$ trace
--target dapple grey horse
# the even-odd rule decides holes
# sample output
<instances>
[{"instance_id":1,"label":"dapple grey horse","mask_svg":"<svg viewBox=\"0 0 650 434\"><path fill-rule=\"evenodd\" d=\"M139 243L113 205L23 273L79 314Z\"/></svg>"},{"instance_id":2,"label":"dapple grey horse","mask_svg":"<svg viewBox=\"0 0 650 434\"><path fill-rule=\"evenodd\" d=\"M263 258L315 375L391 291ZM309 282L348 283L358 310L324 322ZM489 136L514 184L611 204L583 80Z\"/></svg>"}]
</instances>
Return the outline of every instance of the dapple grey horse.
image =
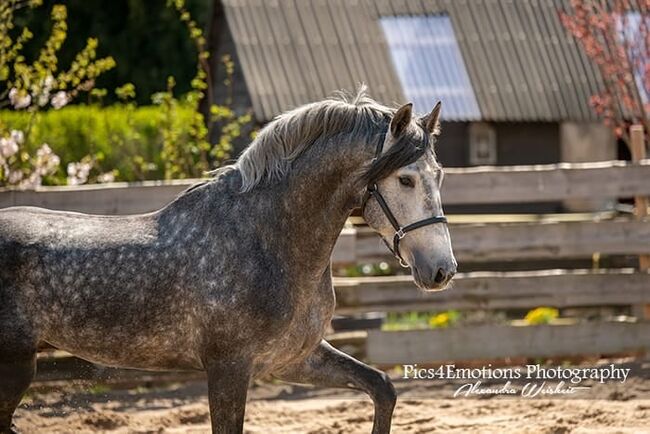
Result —
<instances>
[{"instance_id":1,"label":"dapple grey horse","mask_svg":"<svg viewBox=\"0 0 650 434\"><path fill-rule=\"evenodd\" d=\"M363 88L355 95L343 96L299 107L282 115L264 127L234 165L217 170L211 180L193 186L161 210L142 215L104 216L22 207L0 210L0 433L13 432L12 415L34 376L37 346L43 342L87 360L111 366L157 370L206 370L212 428L215 433L242 433L247 389L252 378L269 375L290 382L359 389L371 396L375 407L373 434L389 433L396 395L388 376L331 347L323 338L335 307L329 256L350 212L363 204L364 217L402 261L411 267L416 284L424 290L442 289L457 270L439 194L443 174L432 149L438 133L439 103L429 115L415 119L409 103L395 111L371 100ZM425 223L407 228L408 223Z\"/></svg>"}]
</instances>

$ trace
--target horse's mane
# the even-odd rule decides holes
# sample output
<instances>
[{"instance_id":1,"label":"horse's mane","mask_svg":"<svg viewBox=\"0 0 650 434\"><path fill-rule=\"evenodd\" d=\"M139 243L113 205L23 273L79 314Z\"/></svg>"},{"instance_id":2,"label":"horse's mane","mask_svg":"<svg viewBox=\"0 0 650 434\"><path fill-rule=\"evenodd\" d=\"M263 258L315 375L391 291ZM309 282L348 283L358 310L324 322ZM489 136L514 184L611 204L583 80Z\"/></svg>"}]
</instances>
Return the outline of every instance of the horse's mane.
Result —
<instances>
[{"instance_id":1,"label":"horse's mane","mask_svg":"<svg viewBox=\"0 0 650 434\"><path fill-rule=\"evenodd\" d=\"M281 179L288 171L293 160L314 143L317 139L326 140L334 135L345 134L350 141L363 140L374 143L380 137L375 137L379 128L386 125L394 110L378 103L367 94L367 86L361 85L355 95L340 92L333 98L305 105L281 114L263 128L233 166L240 171L242 180L242 191L249 191L261 183Z\"/></svg>"}]
</instances>

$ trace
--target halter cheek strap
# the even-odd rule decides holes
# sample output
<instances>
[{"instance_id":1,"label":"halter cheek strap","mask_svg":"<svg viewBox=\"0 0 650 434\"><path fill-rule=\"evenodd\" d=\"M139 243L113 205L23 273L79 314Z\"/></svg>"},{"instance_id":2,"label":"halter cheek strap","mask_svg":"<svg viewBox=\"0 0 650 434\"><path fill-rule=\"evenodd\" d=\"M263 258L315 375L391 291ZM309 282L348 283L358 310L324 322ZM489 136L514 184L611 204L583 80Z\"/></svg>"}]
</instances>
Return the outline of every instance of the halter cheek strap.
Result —
<instances>
[{"instance_id":1,"label":"halter cheek strap","mask_svg":"<svg viewBox=\"0 0 650 434\"><path fill-rule=\"evenodd\" d=\"M400 252L399 245L401 240L408 232L430 225L438 223L447 223L447 218L442 215L434 216L414 222L405 226L401 226L398 222L384 198L379 191L376 183L367 186L362 203L362 216L365 212L366 205L371 196L375 198L381 209L395 231L393 238L392 247L382 236L382 239L388 248L399 261L403 267L409 267ZM381 154L383 147L383 139L378 145L373 162L377 160Z\"/></svg>"}]
</instances>

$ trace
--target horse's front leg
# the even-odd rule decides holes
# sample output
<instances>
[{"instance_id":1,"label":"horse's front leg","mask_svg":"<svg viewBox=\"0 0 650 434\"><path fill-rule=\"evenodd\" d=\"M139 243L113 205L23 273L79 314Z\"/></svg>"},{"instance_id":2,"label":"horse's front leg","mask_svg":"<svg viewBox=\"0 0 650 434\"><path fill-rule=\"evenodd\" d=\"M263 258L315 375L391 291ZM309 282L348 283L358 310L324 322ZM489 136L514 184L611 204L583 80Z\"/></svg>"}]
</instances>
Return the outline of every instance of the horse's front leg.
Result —
<instances>
[{"instance_id":1,"label":"horse's front leg","mask_svg":"<svg viewBox=\"0 0 650 434\"><path fill-rule=\"evenodd\" d=\"M389 378L385 373L366 365L361 362L334 348L323 339L314 352L299 364L287 366L273 376L284 381L330 387L349 388L363 391L371 397L374 403L375 410L372 434L388 434L390 431L392 415L396 400L396 392Z\"/></svg>"},{"instance_id":2,"label":"horse's front leg","mask_svg":"<svg viewBox=\"0 0 650 434\"><path fill-rule=\"evenodd\" d=\"M243 427L247 394L250 378L250 364L239 361L218 360L220 361L209 361L205 364L207 373L209 405L212 428L212 432L216 434L235 434L243 432Z\"/></svg>"}]
</instances>

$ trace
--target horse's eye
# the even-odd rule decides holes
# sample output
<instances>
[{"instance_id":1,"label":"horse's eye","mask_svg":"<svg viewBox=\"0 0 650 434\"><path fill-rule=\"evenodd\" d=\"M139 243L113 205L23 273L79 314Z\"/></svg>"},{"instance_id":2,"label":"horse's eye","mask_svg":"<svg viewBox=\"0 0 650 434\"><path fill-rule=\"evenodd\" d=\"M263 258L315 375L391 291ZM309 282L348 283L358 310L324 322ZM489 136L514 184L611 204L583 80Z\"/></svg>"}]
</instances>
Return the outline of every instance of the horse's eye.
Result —
<instances>
[{"instance_id":1,"label":"horse's eye","mask_svg":"<svg viewBox=\"0 0 650 434\"><path fill-rule=\"evenodd\" d=\"M408 176L400 176L399 179L400 184L406 187L414 187L414 182L412 178Z\"/></svg>"}]
</instances>

